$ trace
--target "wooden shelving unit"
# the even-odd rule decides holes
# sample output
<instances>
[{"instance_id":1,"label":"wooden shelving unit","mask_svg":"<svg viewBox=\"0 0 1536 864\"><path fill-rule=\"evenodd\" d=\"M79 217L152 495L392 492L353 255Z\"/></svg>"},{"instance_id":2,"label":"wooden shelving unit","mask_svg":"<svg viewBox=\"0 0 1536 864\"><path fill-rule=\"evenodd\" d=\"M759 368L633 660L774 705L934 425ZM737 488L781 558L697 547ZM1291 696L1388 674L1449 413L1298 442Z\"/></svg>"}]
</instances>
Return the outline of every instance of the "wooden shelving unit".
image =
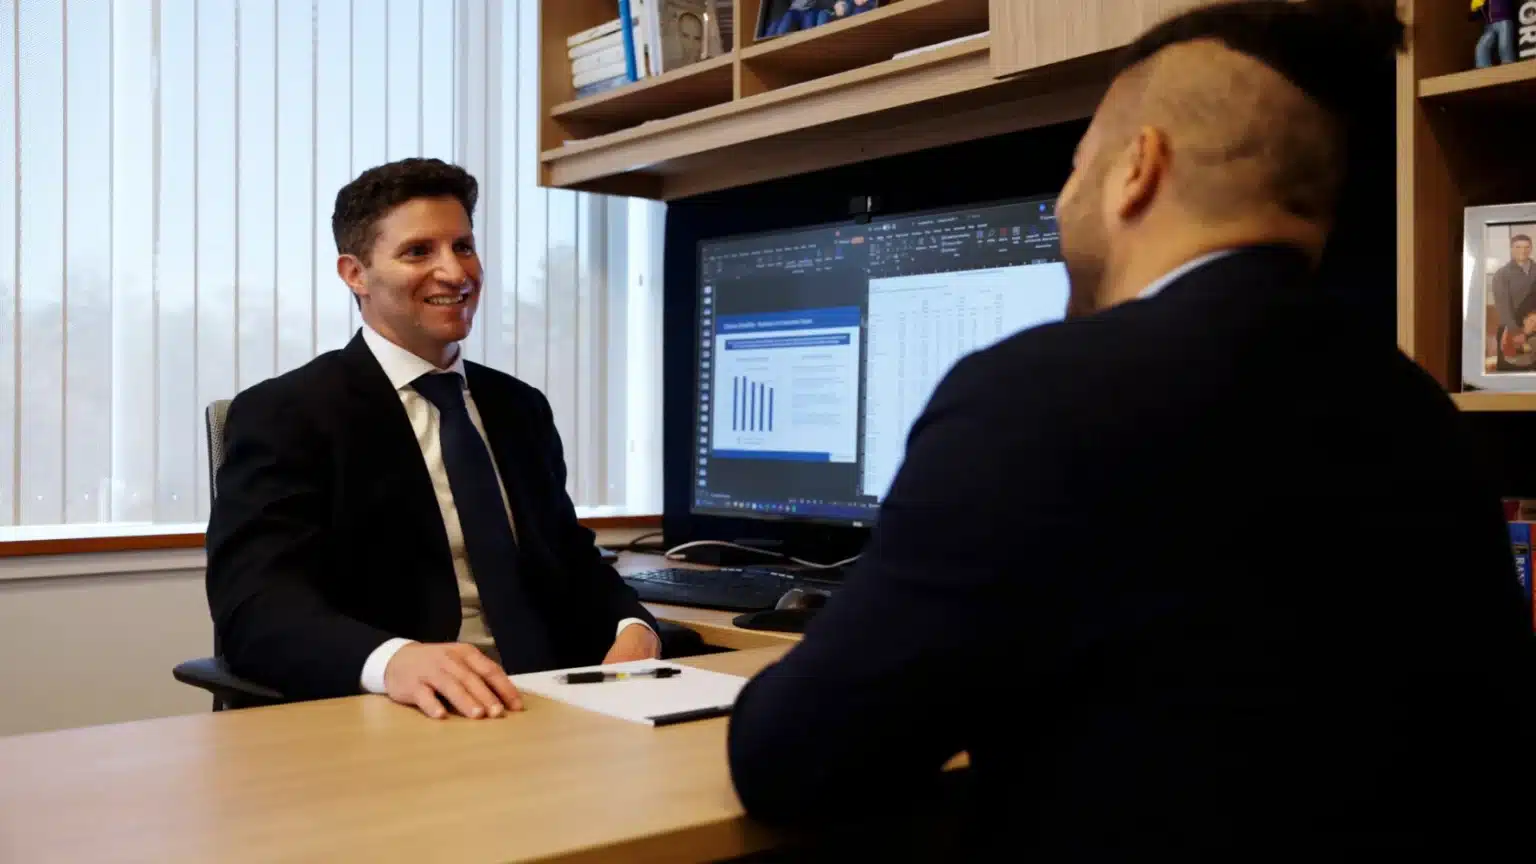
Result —
<instances>
[{"instance_id":1,"label":"wooden shelving unit","mask_svg":"<svg viewBox=\"0 0 1536 864\"><path fill-rule=\"evenodd\" d=\"M1419 82L1419 95L1421 99L1445 102L1463 101L1496 104L1506 101L1528 105L1536 102L1536 63L1523 62L1484 69L1475 69L1426 78Z\"/></svg>"},{"instance_id":2,"label":"wooden shelving unit","mask_svg":"<svg viewBox=\"0 0 1536 864\"><path fill-rule=\"evenodd\" d=\"M1536 119L1530 109L1536 102L1536 61L1478 70L1471 68L1478 27L1465 19L1465 4L1433 0L1411 0L1404 4L1411 29L1409 52L1400 60L1398 82L1398 332L1400 346L1451 391L1462 410L1511 412L1536 410L1536 395L1461 391L1462 265L1464 207L1536 200L1536 173L1529 168L1531 148L1522 142L1536 141Z\"/></svg>"},{"instance_id":3,"label":"wooden shelving unit","mask_svg":"<svg viewBox=\"0 0 1536 864\"><path fill-rule=\"evenodd\" d=\"M551 117L573 129L579 124L594 129L616 130L729 102L732 98L734 58L727 55L702 61L655 77L644 79L629 86L582 99L558 104L551 111Z\"/></svg>"},{"instance_id":4,"label":"wooden shelving unit","mask_svg":"<svg viewBox=\"0 0 1536 864\"><path fill-rule=\"evenodd\" d=\"M1487 391L1467 391L1452 394L1454 400L1461 410L1476 412L1513 412L1536 411L1536 393L1510 393Z\"/></svg>"},{"instance_id":5,"label":"wooden shelving unit","mask_svg":"<svg viewBox=\"0 0 1536 864\"><path fill-rule=\"evenodd\" d=\"M908 0L889 0L883 8L803 33L757 42L752 37L763 0L734 0L736 36L731 54L591 98L572 102L565 38L615 16L616 0L542 0L540 170L544 185L670 199L1087 117L1109 80L1108 53L1161 18L1207 0ZM1400 0L1410 31L1410 48L1400 60L1397 91L1398 187L1398 337L1400 346L1471 411L1536 411L1536 397L1459 392L1463 208L1536 199L1536 174L1529 165L1536 120L1536 61L1482 70L1469 69L1479 29L1465 17L1465 4L1436 0ZM895 60L895 54L984 31L988 37Z\"/></svg>"},{"instance_id":6,"label":"wooden shelving unit","mask_svg":"<svg viewBox=\"0 0 1536 864\"><path fill-rule=\"evenodd\" d=\"M759 42L752 35L764 0L734 0L736 42L731 53L593 97L573 101L565 38L615 17L616 0L538 0L542 3L540 177L546 186L669 199L1085 117L1091 114L1109 78L1107 54L1135 33L1123 27L1064 18L1071 40L1031 16L1012 15L1014 0L888 0L882 8L811 30ZM1105 21L1149 20L1203 0L1099 0ZM974 40L897 59L894 55L989 32ZM1010 61L1000 68L993 46L1007 45ZM1027 0L1075 9L1080 0ZM1049 58L1032 65L1021 57Z\"/></svg>"},{"instance_id":7,"label":"wooden shelving unit","mask_svg":"<svg viewBox=\"0 0 1536 864\"><path fill-rule=\"evenodd\" d=\"M904 0L885 7L836 23L758 43L742 49L742 96L751 96L768 91L891 60L897 54L988 30L988 0Z\"/></svg>"}]
</instances>

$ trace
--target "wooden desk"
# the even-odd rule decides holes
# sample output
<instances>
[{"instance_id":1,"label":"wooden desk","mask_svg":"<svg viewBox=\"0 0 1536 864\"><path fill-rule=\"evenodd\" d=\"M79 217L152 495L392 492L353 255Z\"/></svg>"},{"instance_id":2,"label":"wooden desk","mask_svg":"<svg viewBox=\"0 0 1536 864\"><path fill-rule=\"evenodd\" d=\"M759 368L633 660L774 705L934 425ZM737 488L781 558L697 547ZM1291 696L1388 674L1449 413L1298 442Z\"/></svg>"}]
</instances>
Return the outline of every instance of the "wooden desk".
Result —
<instances>
[{"instance_id":1,"label":"wooden desk","mask_svg":"<svg viewBox=\"0 0 1536 864\"><path fill-rule=\"evenodd\" d=\"M730 782L724 753L727 722L724 718L653 730L528 695L526 712L497 720L433 720L374 695L261 709L190 716L0 739L0 861L329 861L595 862L716 860L766 848L773 840L767 831L746 821ZM749 675L783 654L783 647L697 657L689 665Z\"/></svg>"},{"instance_id":2,"label":"wooden desk","mask_svg":"<svg viewBox=\"0 0 1536 864\"><path fill-rule=\"evenodd\" d=\"M738 650L790 645L800 641L800 634L741 629L730 623L739 613L693 607L651 603L645 605L658 619L673 622L699 631L707 645ZM617 568L621 575L645 570L672 567L705 570L712 568L669 561L659 555L624 553L620 558Z\"/></svg>"},{"instance_id":3,"label":"wooden desk","mask_svg":"<svg viewBox=\"0 0 1536 864\"><path fill-rule=\"evenodd\" d=\"M802 638L800 634L769 631L741 629L730 623L739 613L693 607L658 604L644 604L660 620L676 623L699 632L707 645L736 650L744 650L768 647L781 647L795 644Z\"/></svg>"}]
</instances>

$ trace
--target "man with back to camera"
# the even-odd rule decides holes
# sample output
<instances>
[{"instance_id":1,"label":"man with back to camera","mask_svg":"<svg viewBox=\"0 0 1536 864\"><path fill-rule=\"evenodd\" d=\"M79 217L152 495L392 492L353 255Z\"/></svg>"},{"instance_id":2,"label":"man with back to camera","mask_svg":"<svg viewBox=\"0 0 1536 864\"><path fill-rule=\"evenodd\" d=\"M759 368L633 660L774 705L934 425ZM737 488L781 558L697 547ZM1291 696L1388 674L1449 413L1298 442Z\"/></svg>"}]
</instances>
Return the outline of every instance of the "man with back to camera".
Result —
<instances>
[{"instance_id":1,"label":"man with back to camera","mask_svg":"<svg viewBox=\"0 0 1536 864\"><path fill-rule=\"evenodd\" d=\"M655 621L597 552L592 533L579 525L565 487L567 469L549 405L542 393L510 376L463 359L461 351L481 295L482 273L471 226L479 185L464 169L433 159L407 159L369 169L339 191L332 219L340 276L354 294L365 325L346 347L242 392L229 408L225 450L208 531L207 590L222 652L233 671L299 699L379 692L440 719L449 707L467 717L497 717L522 705L506 673L659 657Z\"/></svg>"},{"instance_id":2,"label":"man with back to camera","mask_svg":"<svg viewBox=\"0 0 1536 864\"><path fill-rule=\"evenodd\" d=\"M1536 267L1532 260L1532 240L1527 234L1517 234L1510 238L1511 259L1494 274L1492 281L1492 295L1502 328L1518 331L1521 327L1519 309L1536 291Z\"/></svg>"},{"instance_id":3,"label":"man with back to camera","mask_svg":"<svg viewBox=\"0 0 1536 864\"><path fill-rule=\"evenodd\" d=\"M1081 142L1057 211L1072 291L1068 320L1022 333L956 364L918 421L862 562L794 649L745 687L730 724L732 778L748 812L767 822L821 830L879 818L873 837L934 802L943 764L960 751L970 754L971 839L988 860L1178 860L1306 859L1306 851L1413 849L1452 840L1463 850L1523 831L1531 813L1532 618L1517 583L1499 503L1469 462L1456 408L1433 380L1387 341L1367 341L1312 276L1333 226L1354 105L1385 92L1403 31L1388 3L1215 3L1156 26L1134 44Z\"/></svg>"}]
</instances>

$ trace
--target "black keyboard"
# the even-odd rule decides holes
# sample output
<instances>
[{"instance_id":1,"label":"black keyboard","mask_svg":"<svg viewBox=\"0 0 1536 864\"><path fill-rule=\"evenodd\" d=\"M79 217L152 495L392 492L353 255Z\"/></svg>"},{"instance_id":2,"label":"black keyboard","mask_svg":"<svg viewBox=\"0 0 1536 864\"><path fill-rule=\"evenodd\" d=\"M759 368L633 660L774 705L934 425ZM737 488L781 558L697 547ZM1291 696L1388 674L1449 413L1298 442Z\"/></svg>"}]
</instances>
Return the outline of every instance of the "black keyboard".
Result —
<instances>
[{"instance_id":1,"label":"black keyboard","mask_svg":"<svg viewBox=\"0 0 1536 864\"><path fill-rule=\"evenodd\" d=\"M772 609L783 594L797 584L793 576L763 568L701 570L669 568L632 573L624 577L624 581L635 589L641 601L705 607L744 612Z\"/></svg>"}]
</instances>

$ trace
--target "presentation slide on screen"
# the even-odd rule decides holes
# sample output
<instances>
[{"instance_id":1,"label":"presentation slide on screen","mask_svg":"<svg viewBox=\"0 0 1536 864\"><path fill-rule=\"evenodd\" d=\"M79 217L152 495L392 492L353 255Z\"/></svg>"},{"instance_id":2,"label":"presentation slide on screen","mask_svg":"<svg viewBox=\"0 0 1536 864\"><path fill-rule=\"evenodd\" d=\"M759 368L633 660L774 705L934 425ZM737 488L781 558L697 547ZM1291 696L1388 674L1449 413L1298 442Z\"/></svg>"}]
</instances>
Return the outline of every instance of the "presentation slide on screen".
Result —
<instances>
[{"instance_id":1,"label":"presentation slide on screen","mask_svg":"<svg viewBox=\"0 0 1536 864\"><path fill-rule=\"evenodd\" d=\"M858 373L860 365L860 311L856 306L743 315L721 315L716 318L711 406L712 447L715 458L730 458L853 463L857 458Z\"/></svg>"},{"instance_id":2,"label":"presentation slide on screen","mask_svg":"<svg viewBox=\"0 0 1536 864\"><path fill-rule=\"evenodd\" d=\"M1062 263L892 277L870 281L868 385L861 492L883 500L902 461L910 428L925 407L935 388L959 359L1028 328L1062 319L1068 297L1068 278Z\"/></svg>"}]
</instances>

